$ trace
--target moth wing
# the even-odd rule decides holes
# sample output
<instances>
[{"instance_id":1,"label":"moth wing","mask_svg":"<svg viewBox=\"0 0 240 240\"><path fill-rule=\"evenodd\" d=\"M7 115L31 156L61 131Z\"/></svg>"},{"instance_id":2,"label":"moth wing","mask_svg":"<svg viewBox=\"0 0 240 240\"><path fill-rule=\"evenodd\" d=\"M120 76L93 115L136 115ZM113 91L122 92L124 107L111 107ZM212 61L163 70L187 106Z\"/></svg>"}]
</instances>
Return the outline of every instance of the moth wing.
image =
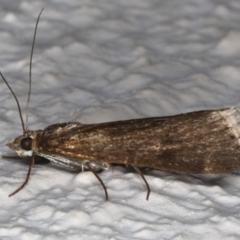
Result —
<instances>
[{"instance_id":1,"label":"moth wing","mask_svg":"<svg viewBox=\"0 0 240 240\"><path fill-rule=\"evenodd\" d=\"M49 129L42 138L41 143L43 153L57 155L78 162L86 160L90 161L131 165L141 167L149 167L172 172L195 173L218 173L229 172L237 169L240 164L239 156L240 152L238 139L233 135L228 123L223 117L221 113L229 110L222 110L220 111L204 111L194 112L168 117L160 117L130 120L104 123L84 125L76 123L70 123L60 128L54 127L55 131L48 133ZM234 140L228 142L233 136Z\"/></svg>"}]
</instances>

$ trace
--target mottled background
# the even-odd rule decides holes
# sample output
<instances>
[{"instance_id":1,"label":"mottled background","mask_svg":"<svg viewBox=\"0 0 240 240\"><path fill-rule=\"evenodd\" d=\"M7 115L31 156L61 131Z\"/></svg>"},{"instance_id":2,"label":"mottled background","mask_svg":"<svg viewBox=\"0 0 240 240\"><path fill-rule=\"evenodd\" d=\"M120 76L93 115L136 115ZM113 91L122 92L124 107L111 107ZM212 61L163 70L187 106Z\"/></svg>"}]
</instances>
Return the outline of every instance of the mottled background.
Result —
<instances>
[{"instance_id":1,"label":"mottled background","mask_svg":"<svg viewBox=\"0 0 240 240\"><path fill-rule=\"evenodd\" d=\"M42 1L0 0L0 69L15 91L24 111L28 92L29 60L32 38L37 16L43 6L44 8L38 31L33 63L33 80L29 120L29 128L40 129L54 123L77 120L86 123L100 122L143 117L171 115L195 110L223 108L229 106L240 106L240 2L236 0L177 0L173 1L157 0L74 0L64 1L48 0ZM102 188L92 173L86 172L79 174L69 172L50 165L36 165L26 188L11 198L7 196L25 180L27 169L26 163L12 159L0 159L0 239L47 240L83 239L94 240L136 239L147 240L172 239L176 240L229 239L234 240L240 238L240 178L239 173L217 176L180 175L157 171L145 171L146 177L152 189L149 202L145 200L146 189L139 175L126 168L118 167L100 174L108 189L110 199L106 202ZM5 84L0 81L0 154L12 154L5 145L22 132L16 104Z\"/></svg>"}]
</instances>

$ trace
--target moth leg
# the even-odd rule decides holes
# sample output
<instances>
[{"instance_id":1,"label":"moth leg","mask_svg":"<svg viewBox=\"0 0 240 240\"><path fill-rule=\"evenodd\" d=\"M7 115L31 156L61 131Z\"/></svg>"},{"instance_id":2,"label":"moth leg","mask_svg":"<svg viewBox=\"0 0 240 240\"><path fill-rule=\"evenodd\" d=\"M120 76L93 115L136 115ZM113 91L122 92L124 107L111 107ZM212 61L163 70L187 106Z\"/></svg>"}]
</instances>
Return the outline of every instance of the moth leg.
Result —
<instances>
[{"instance_id":1,"label":"moth leg","mask_svg":"<svg viewBox=\"0 0 240 240\"><path fill-rule=\"evenodd\" d=\"M145 183L147 188L147 193L146 200L150 199L149 198L149 197L151 190L147 181L142 173L138 167L132 166L135 170L141 177Z\"/></svg>"},{"instance_id":2,"label":"moth leg","mask_svg":"<svg viewBox=\"0 0 240 240\"><path fill-rule=\"evenodd\" d=\"M99 181L101 184L105 192L105 194L106 202L108 200L108 196L107 189L105 185L101 179L97 174L96 172L91 166L90 162L86 162L86 164L90 170L95 176Z\"/></svg>"},{"instance_id":3,"label":"moth leg","mask_svg":"<svg viewBox=\"0 0 240 240\"><path fill-rule=\"evenodd\" d=\"M23 189L28 182L30 176L31 170L34 165L35 158L35 154L33 151L33 153L29 167L26 179L25 180L21 186L8 196L10 197L14 195L20 191L22 189Z\"/></svg>"}]
</instances>

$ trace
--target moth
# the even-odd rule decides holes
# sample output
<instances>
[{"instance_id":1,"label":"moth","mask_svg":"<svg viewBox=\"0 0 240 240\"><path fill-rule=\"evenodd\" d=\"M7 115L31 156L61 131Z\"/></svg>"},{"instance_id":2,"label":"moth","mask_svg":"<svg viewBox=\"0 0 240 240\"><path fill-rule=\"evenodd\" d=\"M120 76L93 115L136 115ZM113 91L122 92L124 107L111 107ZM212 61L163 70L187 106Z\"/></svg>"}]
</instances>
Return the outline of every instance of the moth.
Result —
<instances>
[{"instance_id":1,"label":"moth","mask_svg":"<svg viewBox=\"0 0 240 240\"><path fill-rule=\"evenodd\" d=\"M31 157L31 161L26 179L20 187L9 196L16 194L19 191L27 184L36 156L40 156L49 160L54 163L61 165L70 169L81 169L92 171L101 184L105 192L106 199L108 199L107 189L98 174L98 170L105 170L110 168L112 164L130 165L139 173L146 185L147 191L146 199L149 199L150 189L149 185L141 171L140 168L144 167L179 173L192 174L214 174L229 173L238 169L240 165L240 142L239 138L240 134L240 110L233 108L192 112L173 116L144 118L94 124L82 124L78 122L59 123L49 126L43 130L32 131L27 128L27 113L26 115L26 124L24 124L20 106L16 96L1 72L0 74L16 100L18 107L23 130L23 134L7 145L11 149L15 151L21 158L27 157ZM27 105L27 112L30 98L31 82L31 73L32 59L37 27L43 8L37 19L33 40L30 61L29 87L30 86Z\"/></svg>"}]
</instances>

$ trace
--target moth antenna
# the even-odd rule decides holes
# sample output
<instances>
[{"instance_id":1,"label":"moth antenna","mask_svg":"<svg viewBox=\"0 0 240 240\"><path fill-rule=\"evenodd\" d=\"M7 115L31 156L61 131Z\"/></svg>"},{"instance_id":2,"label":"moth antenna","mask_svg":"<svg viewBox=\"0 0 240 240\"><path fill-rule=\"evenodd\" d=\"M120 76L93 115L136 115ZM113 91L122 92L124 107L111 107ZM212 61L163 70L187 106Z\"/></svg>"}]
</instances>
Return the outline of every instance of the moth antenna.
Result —
<instances>
[{"instance_id":1,"label":"moth antenna","mask_svg":"<svg viewBox=\"0 0 240 240\"><path fill-rule=\"evenodd\" d=\"M35 153L33 153L30 164L29 163L29 167L27 175L25 180L21 186L9 195L9 197L13 196L14 195L24 188L25 186L28 182L31 172L31 170L34 165L35 159Z\"/></svg>"},{"instance_id":2,"label":"moth antenna","mask_svg":"<svg viewBox=\"0 0 240 240\"><path fill-rule=\"evenodd\" d=\"M138 167L134 166L132 166L135 170L141 177L145 183L145 184L147 188L147 193L146 200L150 199L149 198L149 197L151 191L148 183L144 176Z\"/></svg>"},{"instance_id":3,"label":"moth antenna","mask_svg":"<svg viewBox=\"0 0 240 240\"><path fill-rule=\"evenodd\" d=\"M93 168L92 168L90 163L88 162L86 163L88 167L92 172L101 184L104 190L105 194L106 202L108 199L108 194L107 189L101 178L99 177Z\"/></svg>"},{"instance_id":4,"label":"moth antenna","mask_svg":"<svg viewBox=\"0 0 240 240\"><path fill-rule=\"evenodd\" d=\"M20 116L21 122L22 123L23 135L25 132L25 127L21 111L21 108L18 100L16 96L16 95L13 90L10 86L5 78L1 72L0 73L0 74L5 83L11 92L15 99L18 107L18 111Z\"/></svg>"},{"instance_id":5,"label":"moth antenna","mask_svg":"<svg viewBox=\"0 0 240 240\"><path fill-rule=\"evenodd\" d=\"M28 130L28 119L29 107L31 92L31 84L32 68L32 62L33 54L35 43L36 36L38 24L40 19L40 17L44 9L43 7L39 14L36 22L34 33L32 45L30 57L29 72L29 89L27 102L26 109L26 130Z\"/></svg>"}]
</instances>

